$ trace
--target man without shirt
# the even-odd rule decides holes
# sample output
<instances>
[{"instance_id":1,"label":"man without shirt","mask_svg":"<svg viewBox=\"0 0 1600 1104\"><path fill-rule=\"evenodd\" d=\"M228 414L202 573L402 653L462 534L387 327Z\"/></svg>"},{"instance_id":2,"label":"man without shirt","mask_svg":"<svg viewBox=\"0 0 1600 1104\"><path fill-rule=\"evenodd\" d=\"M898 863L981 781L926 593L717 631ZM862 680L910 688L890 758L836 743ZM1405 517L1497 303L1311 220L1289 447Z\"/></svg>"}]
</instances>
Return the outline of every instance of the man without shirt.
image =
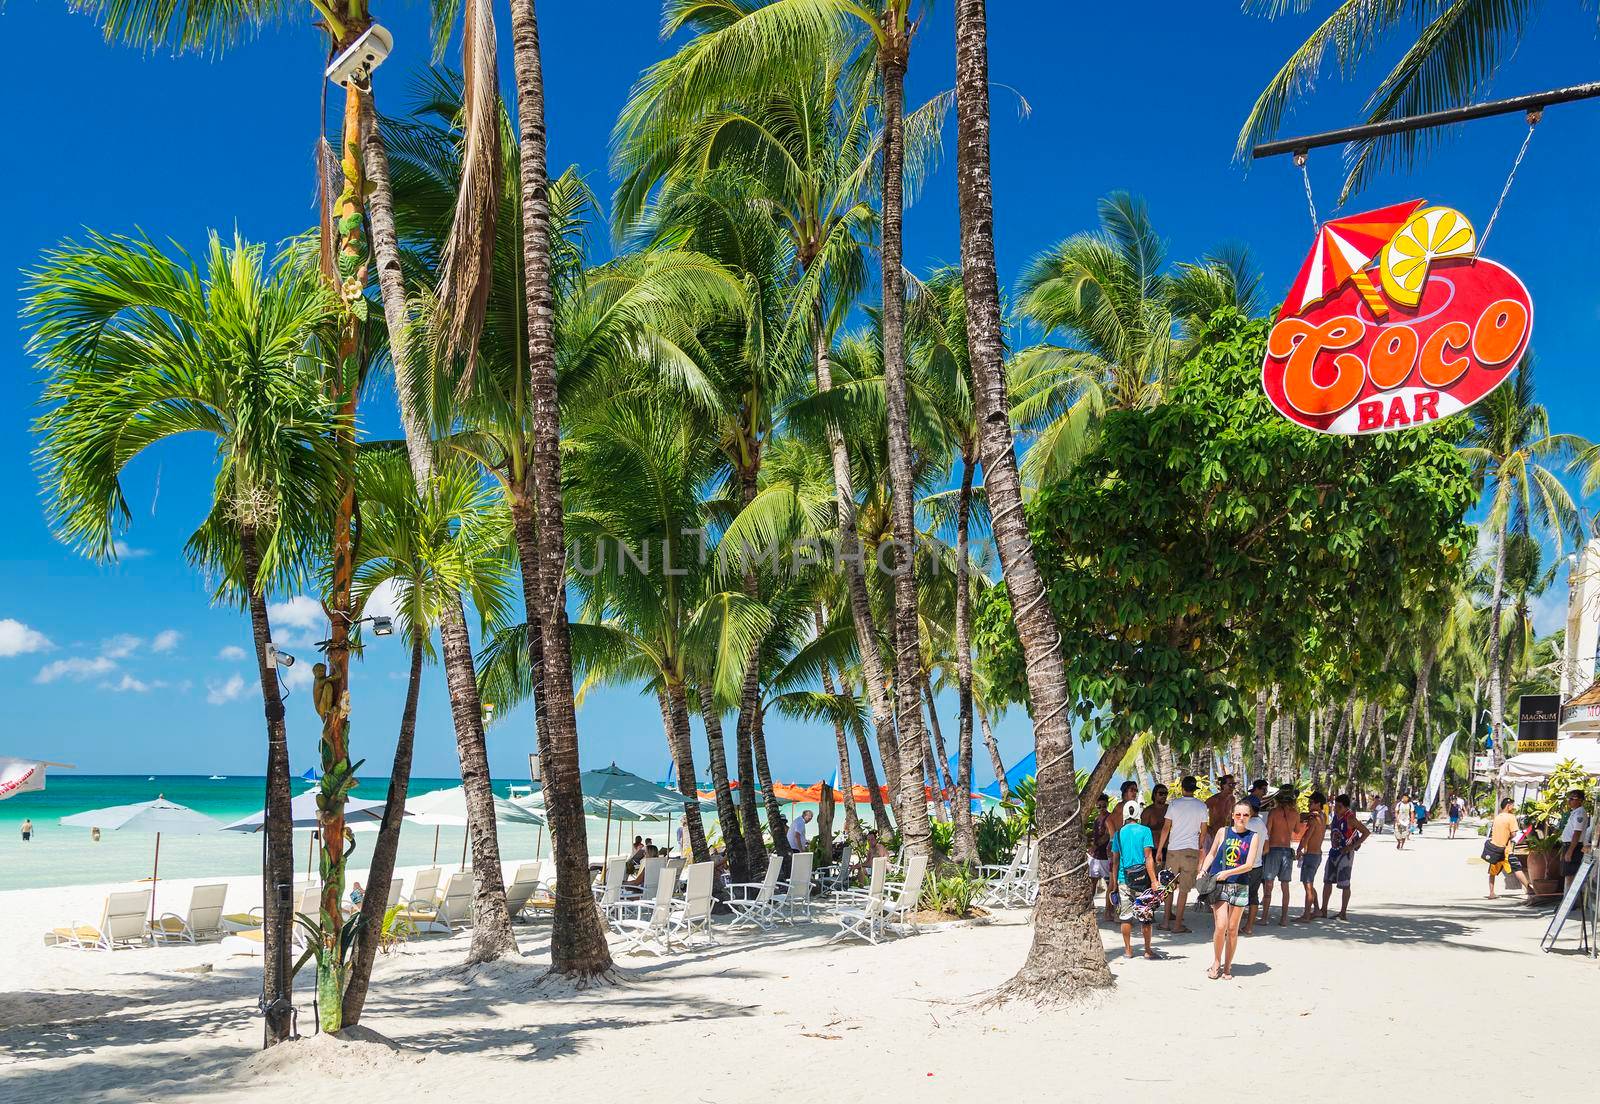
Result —
<instances>
[{"instance_id":1,"label":"man without shirt","mask_svg":"<svg viewBox=\"0 0 1600 1104\"><path fill-rule=\"evenodd\" d=\"M1121 785L1118 799L1114 804L1110 812L1109 830L1113 836L1122 827L1127 803L1138 799L1139 786L1137 781L1132 779L1126 779Z\"/></svg>"},{"instance_id":2,"label":"man without shirt","mask_svg":"<svg viewBox=\"0 0 1600 1104\"><path fill-rule=\"evenodd\" d=\"M1228 826L1233 808L1236 802L1234 797L1235 781L1232 775L1225 775L1219 780L1217 793L1207 800L1208 820L1205 840L1202 845L1208 848L1210 837L1218 831Z\"/></svg>"},{"instance_id":3,"label":"man without shirt","mask_svg":"<svg viewBox=\"0 0 1600 1104\"><path fill-rule=\"evenodd\" d=\"M1183 922L1188 898L1197 877L1200 854L1209 842L1208 820L1210 816L1208 806L1196 797L1197 781L1193 776L1185 776L1180 783L1181 796L1167 806L1156 851L1166 856L1165 863L1178 877L1174 893L1168 896L1162 929L1186 934L1191 931Z\"/></svg>"},{"instance_id":4,"label":"man without shirt","mask_svg":"<svg viewBox=\"0 0 1600 1104\"><path fill-rule=\"evenodd\" d=\"M1314 791L1308 799L1308 809L1304 821L1305 827L1300 840L1296 856L1300 864L1300 878L1305 894L1305 912L1297 918L1297 922L1308 922L1316 918L1318 906L1316 878L1322 859L1321 847L1326 832L1325 795L1319 791Z\"/></svg>"},{"instance_id":5,"label":"man without shirt","mask_svg":"<svg viewBox=\"0 0 1600 1104\"><path fill-rule=\"evenodd\" d=\"M1262 862L1262 878L1263 886L1260 919L1264 924L1269 920L1274 881L1280 884L1282 899L1278 926L1286 926L1289 906L1290 886L1294 871L1294 832L1300 821L1295 786L1285 784L1278 792L1272 809L1266 820L1266 852Z\"/></svg>"},{"instance_id":6,"label":"man without shirt","mask_svg":"<svg viewBox=\"0 0 1600 1104\"><path fill-rule=\"evenodd\" d=\"M1354 854L1372 833L1351 810L1351 799L1346 793L1335 797L1335 811L1329 825L1330 848L1324 873L1320 916L1327 918L1334 887L1340 888L1342 894L1341 908L1337 919L1346 920L1350 896Z\"/></svg>"},{"instance_id":7,"label":"man without shirt","mask_svg":"<svg viewBox=\"0 0 1600 1104\"><path fill-rule=\"evenodd\" d=\"M1151 830L1153 843L1159 844L1168 805L1169 791L1166 785L1158 783L1153 787L1151 804L1142 811L1139 822ZM1162 848L1156 845L1155 852L1155 860L1158 866L1165 865L1166 861Z\"/></svg>"}]
</instances>

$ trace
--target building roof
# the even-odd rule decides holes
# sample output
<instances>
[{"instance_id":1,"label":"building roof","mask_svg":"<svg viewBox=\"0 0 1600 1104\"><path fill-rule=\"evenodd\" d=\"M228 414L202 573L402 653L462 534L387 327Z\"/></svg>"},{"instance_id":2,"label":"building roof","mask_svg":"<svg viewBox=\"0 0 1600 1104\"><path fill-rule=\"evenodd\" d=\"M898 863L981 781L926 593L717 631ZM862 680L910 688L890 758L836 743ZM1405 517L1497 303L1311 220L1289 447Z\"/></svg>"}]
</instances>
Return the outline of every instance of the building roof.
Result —
<instances>
[{"instance_id":1,"label":"building roof","mask_svg":"<svg viewBox=\"0 0 1600 1104\"><path fill-rule=\"evenodd\" d=\"M1564 708L1580 706L1600 705L1600 680L1595 680L1586 689L1564 702Z\"/></svg>"}]
</instances>

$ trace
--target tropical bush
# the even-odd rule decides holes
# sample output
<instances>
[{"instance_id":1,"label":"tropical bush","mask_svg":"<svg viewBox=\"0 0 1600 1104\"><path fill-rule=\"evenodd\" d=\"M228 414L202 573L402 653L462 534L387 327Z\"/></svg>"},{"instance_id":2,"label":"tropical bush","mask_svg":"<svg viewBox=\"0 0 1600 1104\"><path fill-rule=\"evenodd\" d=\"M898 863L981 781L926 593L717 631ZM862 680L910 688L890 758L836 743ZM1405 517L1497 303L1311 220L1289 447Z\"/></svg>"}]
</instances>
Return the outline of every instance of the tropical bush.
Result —
<instances>
[{"instance_id":1,"label":"tropical bush","mask_svg":"<svg viewBox=\"0 0 1600 1104\"><path fill-rule=\"evenodd\" d=\"M960 918L966 918L971 915L984 887L982 880L958 871L940 876L929 875L925 881L919 904L920 908Z\"/></svg>"}]
</instances>

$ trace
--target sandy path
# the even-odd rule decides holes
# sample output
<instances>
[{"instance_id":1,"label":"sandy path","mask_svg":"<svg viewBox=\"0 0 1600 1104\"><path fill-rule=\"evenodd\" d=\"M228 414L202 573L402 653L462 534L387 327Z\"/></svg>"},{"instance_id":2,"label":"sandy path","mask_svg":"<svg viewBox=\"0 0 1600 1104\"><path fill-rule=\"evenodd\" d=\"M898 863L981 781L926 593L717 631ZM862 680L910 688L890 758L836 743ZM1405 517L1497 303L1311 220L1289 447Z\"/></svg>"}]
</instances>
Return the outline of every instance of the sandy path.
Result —
<instances>
[{"instance_id":1,"label":"sandy path","mask_svg":"<svg viewBox=\"0 0 1600 1104\"><path fill-rule=\"evenodd\" d=\"M0 997L0 1097L9 1101L278 1100L337 1078L340 1098L445 1093L444 1099L490 1099L527 1088L637 1096L661 1080L668 1101L877 1100L903 1092L921 1101L967 1099L998 1084L1013 1099L1100 1099L1107 1090L1180 1091L1186 1100L1219 1100L1278 1089L1296 1095L1344 1087L1365 1094L1399 1079L1424 1099L1481 1089L1490 1069L1553 1093L1587 1091L1595 1067L1572 1033L1600 1013L1600 974L1590 960L1537 948L1549 913L1509 900L1487 901L1477 839L1422 838L1402 855L1382 836L1362 850L1350 922L1264 928L1242 944L1234 982L1208 981L1209 925L1164 946L1171 959L1122 963L1118 934L1103 928L1119 984L1111 993L1068 1011L1012 1006L993 1012L972 1011L972 998L1008 978L1024 954L1030 932L1023 913L1003 914L990 926L924 934L878 946L824 944L828 926L800 924L771 936L724 935L718 946L665 959L628 958L625 985L576 995L548 995L535 984L547 958L542 927L520 927L526 960L461 972L465 937L423 940L381 961L365 1023L405 1049L314 1040L253 1058L261 1032L253 1001L260 978L247 959L224 959L216 946L87 954L40 947L35 914L71 890L0 893L0 969L9 982ZM309 996L303 991L302 1027L311 1028Z\"/></svg>"}]
</instances>

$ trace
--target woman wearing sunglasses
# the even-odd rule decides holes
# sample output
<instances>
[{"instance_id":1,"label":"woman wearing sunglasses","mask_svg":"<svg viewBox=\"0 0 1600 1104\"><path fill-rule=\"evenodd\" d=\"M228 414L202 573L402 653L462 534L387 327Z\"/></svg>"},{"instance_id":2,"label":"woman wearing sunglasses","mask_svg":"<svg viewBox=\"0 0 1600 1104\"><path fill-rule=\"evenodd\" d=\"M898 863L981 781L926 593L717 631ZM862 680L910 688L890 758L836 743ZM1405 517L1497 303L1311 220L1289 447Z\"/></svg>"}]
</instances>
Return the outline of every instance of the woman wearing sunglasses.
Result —
<instances>
[{"instance_id":1,"label":"woman wearing sunglasses","mask_svg":"<svg viewBox=\"0 0 1600 1104\"><path fill-rule=\"evenodd\" d=\"M1212 905L1214 918L1214 960L1206 975L1214 980L1220 977L1232 978L1231 968L1238 938L1239 925L1249 902L1250 889L1248 875L1259 863L1262 849L1262 838L1247 828L1253 812L1250 805L1242 802L1233 806L1230 825L1214 835L1202 867L1215 877Z\"/></svg>"}]
</instances>

